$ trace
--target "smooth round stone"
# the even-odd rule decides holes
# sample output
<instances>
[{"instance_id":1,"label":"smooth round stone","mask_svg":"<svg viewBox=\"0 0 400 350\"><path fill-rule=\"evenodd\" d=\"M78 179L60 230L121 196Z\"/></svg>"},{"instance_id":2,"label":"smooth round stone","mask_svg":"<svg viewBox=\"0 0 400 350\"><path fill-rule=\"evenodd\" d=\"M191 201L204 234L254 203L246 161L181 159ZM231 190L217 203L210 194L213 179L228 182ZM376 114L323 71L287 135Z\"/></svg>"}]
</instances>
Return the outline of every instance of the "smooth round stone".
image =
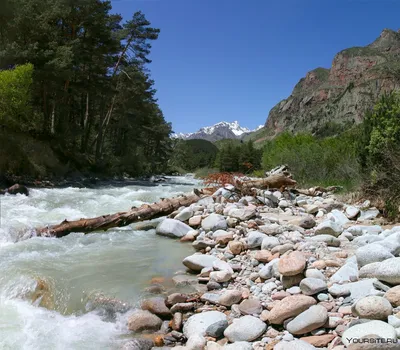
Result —
<instances>
[{"instance_id":1,"label":"smooth round stone","mask_svg":"<svg viewBox=\"0 0 400 350\"><path fill-rule=\"evenodd\" d=\"M388 316L392 314L392 307L389 301L383 297L377 296L369 296L361 299L357 301L352 308L353 313L361 318L367 319L382 320L387 320Z\"/></svg>"},{"instance_id":2,"label":"smooth round stone","mask_svg":"<svg viewBox=\"0 0 400 350\"><path fill-rule=\"evenodd\" d=\"M327 294L321 293L317 295L318 300L321 301L327 301L329 300L329 296Z\"/></svg>"},{"instance_id":3,"label":"smooth round stone","mask_svg":"<svg viewBox=\"0 0 400 350\"><path fill-rule=\"evenodd\" d=\"M292 276L297 275L303 272L306 266L306 260L302 252L295 251L279 259L278 265L278 269L281 275L286 276Z\"/></svg>"},{"instance_id":4,"label":"smooth round stone","mask_svg":"<svg viewBox=\"0 0 400 350\"><path fill-rule=\"evenodd\" d=\"M306 278L316 278L320 279L324 281L326 280L325 276L320 270L316 269L307 269L305 273Z\"/></svg>"},{"instance_id":5,"label":"smooth round stone","mask_svg":"<svg viewBox=\"0 0 400 350\"><path fill-rule=\"evenodd\" d=\"M240 312L244 315L257 315L261 314L262 310L262 306L260 300L256 298L251 298L253 299L248 299L244 300L239 304L239 308Z\"/></svg>"},{"instance_id":6,"label":"smooth round stone","mask_svg":"<svg viewBox=\"0 0 400 350\"><path fill-rule=\"evenodd\" d=\"M224 332L225 337L231 342L246 341L251 341L256 339L262 335L265 331L267 327L265 323L258 318L251 316L247 315L233 321L233 322Z\"/></svg>"},{"instance_id":7,"label":"smooth round stone","mask_svg":"<svg viewBox=\"0 0 400 350\"><path fill-rule=\"evenodd\" d=\"M395 328L387 323L379 320L372 321L356 325L353 326L344 331L342 337L342 341L345 346L349 346L351 339L358 339L362 338L366 336L375 335L385 339L392 339L393 341L397 340L397 336Z\"/></svg>"},{"instance_id":8,"label":"smooth round stone","mask_svg":"<svg viewBox=\"0 0 400 350\"><path fill-rule=\"evenodd\" d=\"M357 249L355 253L359 267L372 263L377 262L383 261L390 258L395 256L389 252L386 248L381 245L376 243L371 243L373 244L368 244L364 246Z\"/></svg>"},{"instance_id":9,"label":"smooth round stone","mask_svg":"<svg viewBox=\"0 0 400 350\"><path fill-rule=\"evenodd\" d=\"M222 337L225 330L228 326L228 324L227 320L222 320L210 325L206 330L205 334L208 336L216 338L218 338Z\"/></svg>"},{"instance_id":10,"label":"smooth round stone","mask_svg":"<svg viewBox=\"0 0 400 350\"><path fill-rule=\"evenodd\" d=\"M320 305L313 305L307 310L303 312L297 316L291 321L287 325L287 329L290 333L298 335L299 334L304 334L321 327L324 325L328 318L328 314L326 308Z\"/></svg>"},{"instance_id":11,"label":"smooth round stone","mask_svg":"<svg viewBox=\"0 0 400 350\"><path fill-rule=\"evenodd\" d=\"M385 298L388 299L392 306L396 307L400 306L400 285L390 288L385 294Z\"/></svg>"},{"instance_id":12,"label":"smooth round stone","mask_svg":"<svg viewBox=\"0 0 400 350\"><path fill-rule=\"evenodd\" d=\"M189 318L184 325L183 332L188 339L192 334L197 334L204 335L207 329L212 325L221 321L227 321L226 315L224 313L217 311L210 311L206 312L200 313L189 317Z\"/></svg>"},{"instance_id":13,"label":"smooth round stone","mask_svg":"<svg viewBox=\"0 0 400 350\"><path fill-rule=\"evenodd\" d=\"M316 300L310 296L300 295L293 295L285 298L274 304L274 305L268 316L268 319L271 324L282 324L286 320L290 318L298 315L312 306L316 304Z\"/></svg>"},{"instance_id":14,"label":"smooth round stone","mask_svg":"<svg viewBox=\"0 0 400 350\"><path fill-rule=\"evenodd\" d=\"M285 291L293 295L300 294L301 292L301 291L300 287L296 286L289 288Z\"/></svg>"},{"instance_id":15,"label":"smooth round stone","mask_svg":"<svg viewBox=\"0 0 400 350\"><path fill-rule=\"evenodd\" d=\"M325 281L318 278L305 278L300 282L300 286L299 286L303 294L308 295L313 295L318 293L327 289L327 285Z\"/></svg>"}]
</instances>

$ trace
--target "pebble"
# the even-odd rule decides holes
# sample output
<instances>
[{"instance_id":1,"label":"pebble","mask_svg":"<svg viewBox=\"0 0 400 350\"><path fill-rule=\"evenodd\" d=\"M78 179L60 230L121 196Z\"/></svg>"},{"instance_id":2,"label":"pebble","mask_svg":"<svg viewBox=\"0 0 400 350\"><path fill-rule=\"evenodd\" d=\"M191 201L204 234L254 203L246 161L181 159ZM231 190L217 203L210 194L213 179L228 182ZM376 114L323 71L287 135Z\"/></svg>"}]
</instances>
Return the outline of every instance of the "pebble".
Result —
<instances>
[{"instance_id":1,"label":"pebble","mask_svg":"<svg viewBox=\"0 0 400 350\"><path fill-rule=\"evenodd\" d=\"M256 339L262 335L265 331L267 327L265 323L258 318L248 315L235 319L232 324L225 329L224 334L227 339L231 342L246 341L251 341Z\"/></svg>"}]
</instances>

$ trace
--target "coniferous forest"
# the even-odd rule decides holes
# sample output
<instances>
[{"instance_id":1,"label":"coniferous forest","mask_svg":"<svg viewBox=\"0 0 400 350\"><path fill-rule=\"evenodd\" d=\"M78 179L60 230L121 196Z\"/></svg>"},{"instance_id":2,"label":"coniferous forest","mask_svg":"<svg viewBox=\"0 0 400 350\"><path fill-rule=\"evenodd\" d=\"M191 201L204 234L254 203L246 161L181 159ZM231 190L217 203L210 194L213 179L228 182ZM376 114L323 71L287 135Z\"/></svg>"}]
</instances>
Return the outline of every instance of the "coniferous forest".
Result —
<instances>
[{"instance_id":1,"label":"coniferous forest","mask_svg":"<svg viewBox=\"0 0 400 350\"><path fill-rule=\"evenodd\" d=\"M135 12L130 20L123 22L121 16L112 12L110 1L92 0L2 0L0 17L0 118L2 142L15 145L4 157L12 158L7 162L3 159L2 170L19 169L20 165L12 167L13 163L21 163L30 159L18 159L18 139L22 135L48 144L59 159L77 169L111 173L127 173L133 175L164 171L170 146L171 125L166 122L155 98L154 82L150 75L151 61L149 57L153 41L157 40L160 30L152 26L143 13Z\"/></svg>"}]
</instances>

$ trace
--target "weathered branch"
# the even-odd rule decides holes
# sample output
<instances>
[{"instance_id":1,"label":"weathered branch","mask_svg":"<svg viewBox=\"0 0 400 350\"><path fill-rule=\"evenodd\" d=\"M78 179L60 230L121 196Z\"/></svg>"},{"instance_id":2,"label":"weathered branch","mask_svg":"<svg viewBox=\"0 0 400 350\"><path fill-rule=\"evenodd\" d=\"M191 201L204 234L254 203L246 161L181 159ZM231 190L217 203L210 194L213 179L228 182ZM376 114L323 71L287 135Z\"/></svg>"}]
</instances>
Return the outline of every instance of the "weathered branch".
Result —
<instances>
[{"instance_id":1,"label":"weathered branch","mask_svg":"<svg viewBox=\"0 0 400 350\"><path fill-rule=\"evenodd\" d=\"M138 208L133 208L126 212L122 212L93 218L70 221L65 220L59 224L44 228L36 229L36 236L53 237L62 237L74 232L82 232L86 234L95 231L105 231L114 227L123 227L135 222L148 220L167 215L183 206L187 206L200 200L203 196L201 196L199 191L195 190L194 194L183 195L175 198L165 199L153 204L144 204Z\"/></svg>"}]
</instances>

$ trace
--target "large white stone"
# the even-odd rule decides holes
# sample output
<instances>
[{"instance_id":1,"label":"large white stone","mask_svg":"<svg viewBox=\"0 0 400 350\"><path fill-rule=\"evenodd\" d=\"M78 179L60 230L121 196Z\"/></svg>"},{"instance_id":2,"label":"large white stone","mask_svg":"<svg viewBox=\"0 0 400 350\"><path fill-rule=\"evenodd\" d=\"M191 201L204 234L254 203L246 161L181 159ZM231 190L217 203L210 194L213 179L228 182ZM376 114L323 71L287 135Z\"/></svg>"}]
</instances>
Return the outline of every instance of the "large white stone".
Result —
<instances>
[{"instance_id":1,"label":"large white stone","mask_svg":"<svg viewBox=\"0 0 400 350\"><path fill-rule=\"evenodd\" d=\"M194 254L192 255L187 257L183 260L183 264L191 270L200 272L203 268L208 267L212 268L215 261L219 259L214 256L210 255L198 254Z\"/></svg>"},{"instance_id":2,"label":"large white stone","mask_svg":"<svg viewBox=\"0 0 400 350\"><path fill-rule=\"evenodd\" d=\"M201 313L192 316L187 320L183 327L183 332L186 337L189 338L193 335L199 335L204 336L206 332L207 328L216 323L227 320L226 315L221 312L217 311L210 311Z\"/></svg>"},{"instance_id":3,"label":"large white stone","mask_svg":"<svg viewBox=\"0 0 400 350\"><path fill-rule=\"evenodd\" d=\"M192 228L179 220L167 218L165 219L159 223L156 229L156 234L164 236L172 237L173 238L180 238L184 236L190 231L192 230Z\"/></svg>"},{"instance_id":4,"label":"large white stone","mask_svg":"<svg viewBox=\"0 0 400 350\"><path fill-rule=\"evenodd\" d=\"M215 231L220 229L224 230L227 228L227 224L226 220L224 216L217 214L213 213L209 215L209 216L202 220L201 224L202 228L206 231Z\"/></svg>"},{"instance_id":5,"label":"large white stone","mask_svg":"<svg viewBox=\"0 0 400 350\"><path fill-rule=\"evenodd\" d=\"M343 333L342 337L342 341L345 346L351 345L351 339L359 339L365 336L370 335L377 335L382 338L387 339L393 339L394 342L397 338L396 331L394 327L385 322L377 320L364 323L355 325L349 328Z\"/></svg>"},{"instance_id":6,"label":"large white stone","mask_svg":"<svg viewBox=\"0 0 400 350\"><path fill-rule=\"evenodd\" d=\"M238 319L234 319L232 324L225 329L224 334L227 339L231 342L247 341L251 341L256 339L262 335L266 331L267 325L262 321L260 319L253 316L246 315Z\"/></svg>"}]
</instances>

